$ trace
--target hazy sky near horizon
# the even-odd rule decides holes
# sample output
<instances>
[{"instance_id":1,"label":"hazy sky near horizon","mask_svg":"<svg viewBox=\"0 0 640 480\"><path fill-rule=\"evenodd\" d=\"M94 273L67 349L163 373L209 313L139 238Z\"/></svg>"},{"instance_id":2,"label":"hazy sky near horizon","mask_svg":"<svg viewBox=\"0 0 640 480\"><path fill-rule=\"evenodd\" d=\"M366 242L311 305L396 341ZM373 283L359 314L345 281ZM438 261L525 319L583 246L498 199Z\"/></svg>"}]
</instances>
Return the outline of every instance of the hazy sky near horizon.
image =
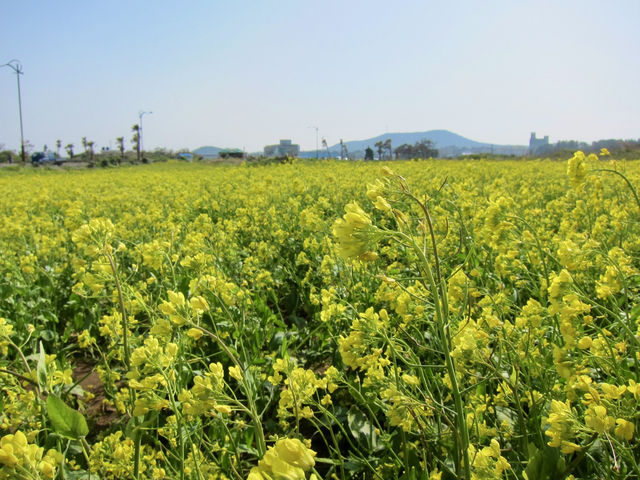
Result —
<instances>
[{"instance_id":1,"label":"hazy sky near horizon","mask_svg":"<svg viewBox=\"0 0 640 480\"><path fill-rule=\"evenodd\" d=\"M316 148L316 131L332 145L340 140L359 140L384 133L447 129L473 140L498 144L527 144L531 130L550 137L552 142L563 139L640 138L640 0L582 1L359 1L327 0L320 2L287 0L225 1L114 0L109 2L61 0L0 0L0 64L19 58L24 71L21 82L25 138L38 150L45 144L54 149L56 140L74 144L79 152L83 136L101 146L115 146L115 137L124 136L130 149L131 128L141 111L154 111L143 117L144 148L194 149L204 145L262 150L263 146L287 137L307 151ZM0 145L17 150L20 142L15 73L0 67Z\"/></svg>"}]
</instances>

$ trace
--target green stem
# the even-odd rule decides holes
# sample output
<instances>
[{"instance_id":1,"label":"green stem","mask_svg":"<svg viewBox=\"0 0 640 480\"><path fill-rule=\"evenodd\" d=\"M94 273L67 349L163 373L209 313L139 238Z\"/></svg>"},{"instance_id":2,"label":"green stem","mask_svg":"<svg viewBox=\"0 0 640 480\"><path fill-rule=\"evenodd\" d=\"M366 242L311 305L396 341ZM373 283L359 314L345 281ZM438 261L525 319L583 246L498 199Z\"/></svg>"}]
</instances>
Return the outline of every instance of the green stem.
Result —
<instances>
[{"instance_id":1,"label":"green stem","mask_svg":"<svg viewBox=\"0 0 640 480\"><path fill-rule=\"evenodd\" d=\"M89 480L91 480L90 461L90 448L84 436L80 438L80 442L82 449L83 455L87 463L88 479Z\"/></svg>"},{"instance_id":2,"label":"green stem","mask_svg":"<svg viewBox=\"0 0 640 480\"><path fill-rule=\"evenodd\" d=\"M587 446L583 446L582 448L565 469L558 478L565 479L577 466L584 458L587 453L589 449L588 447L595 441L599 434L595 433L587 442Z\"/></svg>"},{"instance_id":3,"label":"green stem","mask_svg":"<svg viewBox=\"0 0 640 480\"><path fill-rule=\"evenodd\" d=\"M136 434L135 432L134 449L134 478L137 480L139 479L140 462L141 442L142 435L139 429L138 424L135 427ZM133 423L138 423L136 419Z\"/></svg>"},{"instance_id":4,"label":"green stem","mask_svg":"<svg viewBox=\"0 0 640 480\"><path fill-rule=\"evenodd\" d=\"M128 341L128 322L122 290L117 269L113 259L110 253L105 254L109 261L114 277L117 289L122 318L123 330L123 339L124 359L125 365L127 372L130 368L130 355Z\"/></svg>"},{"instance_id":5,"label":"green stem","mask_svg":"<svg viewBox=\"0 0 640 480\"><path fill-rule=\"evenodd\" d=\"M128 319L123 296L122 288L120 283L118 271L112 256L110 253L106 253L115 281L117 289L119 302L122 318L122 330L123 340L124 362L127 373L130 369L130 355L128 339ZM140 452L141 446L141 436L139 433L134 444L134 478L138 480L139 478ZM130 399L133 406L133 398ZM132 397L133 393L129 395Z\"/></svg>"},{"instance_id":6,"label":"green stem","mask_svg":"<svg viewBox=\"0 0 640 480\"><path fill-rule=\"evenodd\" d=\"M246 379L245 370L240 364L236 357L221 339L217 335L198 325L192 324L193 327L198 329L215 340L227 355L235 366L241 369L242 373L242 382L247 398L249 405L249 414L256 429L257 433L258 452L261 458L266 452L266 441L260 419L256 407L252 389L248 388L250 387Z\"/></svg>"},{"instance_id":7,"label":"green stem","mask_svg":"<svg viewBox=\"0 0 640 480\"><path fill-rule=\"evenodd\" d=\"M323 432L322 427L325 427L329 433L335 452L338 453L338 462L340 470L341 478L346 478L344 467L344 459L340 453L340 445L332 428L328 428L320 423L320 424L312 418L310 420L323 440L328 452L330 452L330 447L326 437Z\"/></svg>"},{"instance_id":8,"label":"green stem","mask_svg":"<svg viewBox=\"0 0 640 480\"><path fill-rule=\"evenodd\" d=\"M537 248L540 255L540 259L542 263L544 274L546 279L546 283L547 287L550 286L549 274L547 265L545 259L545 253L543 250L537 233L526 220L520 217L516 216L509 216L506 218L511 218L519 221L523 223L529 230L533 235L535 239Z\"/></svg>"},{"instance_id":9,"label":"green stem","mask_svg":"<svg viewBox=\"0 0 640 480\"><path fill-rule=\"evenodd\" d=\"M451 340L448 330L449 315L445 284L441 276L439 258L433 225L427 205L412 194L407 187L403 189L408 197L418 204L423 213L428 225L435 263L437 282L433 274L430 263L425 254L424 249L419 247L413 238L405 236L421 261L433 294L436 313L436 326L442 345L448 375L450 379L456 414L455 423L458 431L459 439L457 446L456 456L458 459L462 456L465 480L470 480L471 476L470 462L468 453L469 441L469 435L463 403L457 380L455 365L451 353ZM456 472L460 476L460 462L456 461Z\"/></svg>"},{"instance_id":10,"label":"green stem","mask_svg":"<svg viewBox=\"0 0 640 480\"><path fill-rule=\"evenodd\" d=\"M9 374L15 377L20 380L31 384L35 386L35 387L39 387L38 383L35 381L14 371L5 369L4 368L0 368L0 372Z\"/></svg>"},{"instance_id":11,"label":"green stem","mask_svg":"<svg viewBox=\"0 0 640 480\"><path fill-rule=\"evenodd\" d=\"M456 456L459 460L461 454L463 460L464 476L465 480L470 480L471 476L470 462L468 453L469 441L469 436L461 393L458 385L455 367L450 350L450 339L447 333L448 320L443 313L446 308L446 297L440 297L444 291L442 285L438 285L435 280L430 264L423 251L415 242L412 238L404 234L401 234L412 247L418 256L423 266L422 270L425 274L434 296L434 303L436 314L436 327L438 335L440 338L445 359L445 364L452 388L452 395L454 402L456 417L454 422L458 431L459 439L457 443ZM456 472L460 476L460 461L456 462Z\"/></svg>"},{"instance_id":12,"label":"green stem","mask_svg":"<svg viewBox=\"0 0 640 480\"><path fill-rule=\"evenodd\" d=\"M346 430L344 426L344 423L337 419L330 411L320 404L317 404L318 410L332 420L335 425L342 431L344 438L348 443L355 457L368 467L371 471L372 474L379 478L382 478L373 465L367 460L367 456L362 453L360 448L353 443L351 436ZM398 459L397 455L393 454L397 457Z\"/></svg>"},{"instance_id":13,"label":"green stem","mask_svg":"<svg viewBox=\"0 0 640 480\"><path fill-rule=\"evenodd\" d=\"M5 340L13 347L15 348L21 358L27 372L31 374L31 370L25 357L21 349L9 338L5 336Z\"/></svg>"}]
</instances>

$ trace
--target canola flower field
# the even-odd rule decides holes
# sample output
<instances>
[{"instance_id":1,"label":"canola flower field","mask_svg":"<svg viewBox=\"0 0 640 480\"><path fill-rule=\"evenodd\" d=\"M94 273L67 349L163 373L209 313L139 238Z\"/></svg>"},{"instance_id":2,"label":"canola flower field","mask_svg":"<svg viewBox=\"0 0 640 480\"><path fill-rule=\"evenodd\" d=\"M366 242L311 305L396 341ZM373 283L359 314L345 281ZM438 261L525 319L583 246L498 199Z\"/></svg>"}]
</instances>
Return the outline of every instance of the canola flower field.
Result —
<instances>
[{"instance_id":1,"label":"canola flower field","mask_svg":"<svg viewBox=\"0 0 640 480\"><path fill-rule=\"evenodd\" d=\"M640 367L640 210L640 164L577 152L568 162L520 161L302 162L265 166L217 166L171 163L98 171L0 171L0 478L13 479L392 479L639 479Z\"/></svg>"}]
</instances>

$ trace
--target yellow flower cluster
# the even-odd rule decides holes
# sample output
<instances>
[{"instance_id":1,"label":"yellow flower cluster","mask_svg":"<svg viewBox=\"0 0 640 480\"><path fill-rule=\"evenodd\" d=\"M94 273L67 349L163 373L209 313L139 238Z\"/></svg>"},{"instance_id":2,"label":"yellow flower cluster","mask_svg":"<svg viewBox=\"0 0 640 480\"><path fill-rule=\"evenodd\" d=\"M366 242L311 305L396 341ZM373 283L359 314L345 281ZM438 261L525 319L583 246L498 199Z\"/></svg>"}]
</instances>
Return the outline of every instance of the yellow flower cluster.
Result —
<instances>
[{"instance_id":1,"label":"yellow flower cluster","mask_svg":"<svg viewBox=\"0 0 640 480\"><path fill-rule=\"evenodd\" d=\"M6 356L8 352L8 347L10 343L8 338L14 333L12 324L8 322L6 318L0 317L0 353L2 356Z\"/></svg>"},{"instance_id":2,"label":"yellow flower cluster","mask_svg":"<svg viewBox=\"0 0 640 480\"><path fill-rule=\"evenodd\" d=\"M391 362L381 347L376 347L376 343L380 343L377 333L387 331L389 323L389 317L387 311L383 309L377 314L372 307L370 307L353 320L349 335L338 340L339 349L343 362L347 366L365 371L366 377L370 380L384 378L384 370Z\"/></svg>"},{"instance_id":3,"label":"yellow flower cluster","mask_svg":"<svg viewBox=\"0 0 640 480\"><path fill-rule=\"evenodd\" d=\"M509 470L511 466L505 457L501 455L501 450L499 442L495 438L490 440L490 445L479 449L470 445L470 455L473 460L472 465L473 470L471 478L474 480L480 480L499 479L503 478L503 473Z\"/></svg>"},{"instance_id":4,"label":"yellow flower cluster","mask_svg":"<svg viewBox=\"0 0 640 480\"><path fill-rule=\"evenodd\" d=\"M345 206L346 213L343 218L336 221L333 227L333 233L339 243L339 254L345 258L356 258L369 261L377 259L377 253L371 250L379 237L379 232L377 228L373 226L370 218L355 201Z\"/></svg>"},{"instance_id":5,"label":"yellow flower cluster","mask_svg":"<svg viewBox=\"0 0 640 480\"><path fill-rule=\"evenodd\" d=\"M228 405L217 403L223 397L224 381L224 373L222 364L218 362L209 365L209 371L203 376L198 376L194 377L194 386L189 390L185 389L178 395L178 399L182 404L182 410L185 414L194 416L203 415L203 414L212 416L218 414L223 414L227 415L231 413L231 409Z\"/></svg>"},{"instance_id":6,"label":"yellow flower cluster","mask_svg":"<svg viewBox=\"0 0 640 480\"><path fill-rule=\"evenodd\" d=\"M4 435L0 440L0 478L13 479L21 478L32 479L53 479L56 473L57 466L62 462L62 455L54 449L50 449L44 455L44 449L35 444L29 443L25 434L18 430L15 434Z\"/></svg>"},{"instance_id":7,"label":"yellow flower cluster","mask_svg":"<svg viewBox=\"0 0 640 480\"><path fill-rule=\"evenodd\" d=\"M104 253L111 253L112 249L111 243L114 236L114 226L110 219L106 218L92 218L89 223L83 225L72 233L71 237L74 243L90 257L96 257Z\"/></svg>"},{"instance_id":8,"label":"yellow flower cluster","mask_svg":"<svg viewBox=\"0 0 640 480\"><path fill-rule=\"evenodd\" d=\"M315 415L311 405L315 404L318 389L325 389L329 392L320 400L322 404L331 404L331 399L330 395L337 387L336 381L338 376L338 370L334 367L327 369L323 378L318 378L313 371L295 366L295 362L289 358L277 358L273 365L274 374L267 378L274 385L283 384L278 405L278 417L282 425L287 425L292 417L298 419L304 418L309 419Z\"/></svg>"},{"instance_id":9,"label":"yellow flower cluster","mask_svg":"<svg viewBox=\"0 0 640 480\"><path fill-rule=\"evenodd\" d=\"M92 473L98 474L101 479L108 480L117 480L133 477L132 460L135 454L134 441L123 436L122 432L117 432L107 436L102 440L94 444L89 459L89 466ZM164 480L170 478L166 473L165 469L158 465L164 460L162 454L153 450L149 446L144 446L141 453L142 461L140 471L144 477L153 480Z\"/></svg>"},{"instance_id":10,"label":"yellow flower cluster","mask_svg":"<svg viewBox=\"0 0 640 480\"><path fill-rule=\"evenodd\" d=\"M246 480L274 480L278 479L297 480L307 480L306 473L314 467L316 453L299 440L294 438L285 438L277 441L274 446L270 447L263 457L259 462L257 467L252 468ZM311 474L308 480L313 480L318 478L315 474Z\"/></svg>"},{"instance_id":11,"label":"yellow flower cluster","mask_svg":"<svg viewBox=\"0 0 640 480\"><path fill-rule=\"evenodd\" d=\"M189 299L189 302L187 303L184 296L181 292L175 292L170 290L167 293L170 301L163 301L159 306L159 310L168 317L171 322L179 326L183 325L192 318L193 314L199 315L210 309L208 303L202 296L195 296Z\"/></svg>"},{"instance_id":12,"label":"yellow flower cluster","mask_svg":"<svg viewBox=\"0 0 640 480\"><path fill-rule=\"evenodd\" d=\"M580 186L584 181L588 171L587 166L587 158L583 152L577 151L572 158L568 160L567 175L569 176L571 183L574 187Z\"/></svg>"},{"instance_id":13,"label":"yellow flower cluster","mask_svg":"<svg viewBox=\"0 0 640 480\"><path fill-rule=\"evenodd\" d=\"M548 417L546 422L549 427L544 433L550 437L549 446L558 447L565 454L569 454L581 449L580 446L572 441L575 435L578 426L569 401L563 402L556 400L552 400Z\"/></svg>"}]
</instances>

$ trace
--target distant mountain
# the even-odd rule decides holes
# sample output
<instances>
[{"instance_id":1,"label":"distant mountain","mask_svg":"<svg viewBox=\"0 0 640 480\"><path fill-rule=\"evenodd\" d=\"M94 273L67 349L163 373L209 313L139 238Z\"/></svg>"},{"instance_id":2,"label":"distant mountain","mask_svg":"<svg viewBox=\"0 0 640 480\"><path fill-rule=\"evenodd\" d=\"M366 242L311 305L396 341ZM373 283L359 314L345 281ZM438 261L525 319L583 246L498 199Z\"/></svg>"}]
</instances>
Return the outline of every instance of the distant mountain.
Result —
<instances>
[{"instance_id":1,"label":"distant mountain","mask_svg":"<svg viewBox=\"0 0 640 480\"><path fill-rule=\"evenodd\" d=\"M477 142L446 130L430 130L432 131L418 132L390 133L377 136L369 139L344 142L350 155L358 158L362 158L367 147L371 147L376 152L375 143L390 139L394 149L403 144L414 144L422 140L430 140L439 151L439 155L443 157L475 153L485 153L523 155L527 153L529 146L521 145L499 145ZM329 147L329 153L333 156L340 156L340 143ZM316 150L300 152L300 157L315 157ZM324 149L319 151L319 156L326 157L328 152Z\"/></svg>"},{"instance_id":2,"label":"distant mountain","mask_svg":"<svg viewBox=\"0 0 640 480\"><path fill-rule=\"evenodd\" d=\"M390 133L381 135L365 140L345 142L349 150L365 150L367 146L374 148L374 144L380 141L384 141L390 138L394 147L404 144L414 144L424 139L431 140L437 147L452 146L467 148L480 147L482 143L470 140L457 134L444 130L433 130L425 132L399 133ZM337 144L330 149L339 149L341 145Z\"/></svg>"},{"instance_id":3,"label":"distant mountain","mask_svg":"<svg viewBox=\"0 0 640 480\"><path fill-rule=\"evenodd\" d=\"M423 132L388 133L364 140L356 140L343 142L347 148L350 158L363 158L367 147L371 147L376 152L375 142L391 139L392 147L394 149L404 144L414 144L425 139L431 141L439 151L439 157L450 157L468 154L487 154L524 155L528 153L528 146L522 145L500 145L478 142L446 130L432 130ZM223 148L212 146L204 146L194 150L192 153L200 155L206 158L217 158ZM339 157L341 152L340 143L329 147L329 155L333 157ZM300 151L300 158L315 158L317 150ZM320 149L317 154L323 158L327 158L327 149ZM256 152L260 156L263 152Z\"/></svg>"},{"instance_id":4,"label":"distant mountain","mask_svg":"<svg viewBox=\"0 0 640 480\"><path fill-rule=\"evenodd\" d=\"M219 152L223 149L218 147L212 146L204 146L199 148L192 151L192 153L199 155L205 158L215 158L219 156Z\"/></svg>"}]
</instances>

